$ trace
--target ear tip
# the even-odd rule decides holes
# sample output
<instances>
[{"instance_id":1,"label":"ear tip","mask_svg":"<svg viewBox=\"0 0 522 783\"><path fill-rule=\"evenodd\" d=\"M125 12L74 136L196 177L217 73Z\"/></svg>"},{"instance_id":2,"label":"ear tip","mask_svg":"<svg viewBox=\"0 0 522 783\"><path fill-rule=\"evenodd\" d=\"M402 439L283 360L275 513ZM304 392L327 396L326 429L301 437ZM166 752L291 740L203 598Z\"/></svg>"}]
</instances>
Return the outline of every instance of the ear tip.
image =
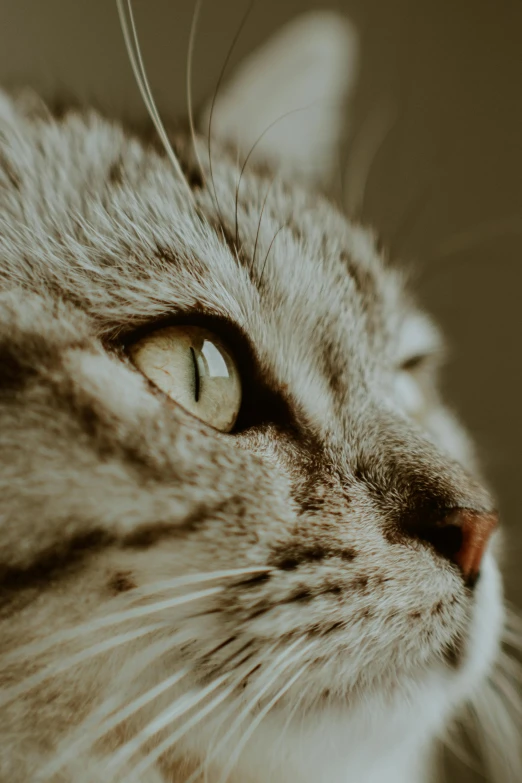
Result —
<instances>
[{"instance_id":1,"label":"ear tip","mask_svg":"<svg viewBox=\"0 0 522 783\"><path fill-rule=\"evenodd\" d=\"M288 26L307 26L318 30L333 31L334 34L339 31L344 34L355 35L355 26L347 15L332 9L312 9L299 14L288 22Z\"/></svg>"},{"instance_id":2,"label":"ear tip","mask_svg":"<svg viewBox=\"0 0 522 783\"><path fill-rule=\"evenodd\" d=\"M303 13L289 21L283 29L301 39L335 48L350 53L352 57L357 54L359 47L359 37L356 27L346 15L333 10L312 10Z\"/></svg>"},{"instance_id":3,"label":"ear tip","mask_svg":"<svg viewBox=\"0 0 522 783\"><path fill-rule=\"evenodd\" d=\"M338 77L339 83L343 83L346 90L351 90L358 73L359 63L359 35L355 26L347 16L333 10L311 10L293 18L279 31L279 45L285 49L300 52L302 60L314 61L319 68Z\"/></svg>"},{"instance_id":4,"label":"ear tip","mask_svg":"<svg viewBox=\"0 0 522 783\"><path fill-rule=\"evenodd\" d=\"M358 35L355 27L347 17L333 11L320 10L306 12L294 17L272 35L259 49L252 52L214 103L212 132L222 138L235 139L241 149L255 151L256 158L274 161L287 172L297 172L303 178L317 181L329 176L339 149L340 139L345 122L345 106L354 89L358 73ZM316 175L315 169L325 172L325 177ZM207 119L210 111L209 106L204 114Z\"/></svg>"}]
</instances>

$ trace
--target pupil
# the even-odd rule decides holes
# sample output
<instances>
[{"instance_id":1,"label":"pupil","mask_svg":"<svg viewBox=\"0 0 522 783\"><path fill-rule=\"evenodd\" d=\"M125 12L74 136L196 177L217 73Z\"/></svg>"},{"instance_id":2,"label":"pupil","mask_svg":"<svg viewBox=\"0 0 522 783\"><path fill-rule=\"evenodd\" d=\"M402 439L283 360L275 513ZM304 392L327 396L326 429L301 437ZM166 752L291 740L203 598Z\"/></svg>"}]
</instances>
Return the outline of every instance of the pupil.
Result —
<instances>
[{"instance_id":1,"label":"pupil","mask_svg":"<svg viewBox=\"0 0 522 783\"><path fill-rule=\"evenodd\" d=\"M190 349L194 370L194 391L195 401L199 403L200 391L200 373L195 351L191 346Z\"/></svg>"}]
</instances>

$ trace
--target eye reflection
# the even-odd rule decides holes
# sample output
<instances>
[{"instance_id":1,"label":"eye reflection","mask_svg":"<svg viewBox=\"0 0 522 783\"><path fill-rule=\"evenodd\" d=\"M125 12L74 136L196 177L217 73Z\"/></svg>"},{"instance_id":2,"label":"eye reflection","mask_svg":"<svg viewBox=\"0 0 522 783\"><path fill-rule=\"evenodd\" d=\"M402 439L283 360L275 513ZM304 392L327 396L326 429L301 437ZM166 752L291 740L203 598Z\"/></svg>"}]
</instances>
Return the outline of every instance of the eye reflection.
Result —
<instances>
[{"instance_id":1,"label":"eye reflection","mask_svg":"<svg viewBox=\"0 0 522 783\"><path fill-rule=\"evenodd\" d=\"M223 377L228 378L230 375L227 365L223 356L218 349L215 344L205 339L200 350L200 361L206 363L206 372L205 374L211 377Z\"/></svg>"}]
</instances>

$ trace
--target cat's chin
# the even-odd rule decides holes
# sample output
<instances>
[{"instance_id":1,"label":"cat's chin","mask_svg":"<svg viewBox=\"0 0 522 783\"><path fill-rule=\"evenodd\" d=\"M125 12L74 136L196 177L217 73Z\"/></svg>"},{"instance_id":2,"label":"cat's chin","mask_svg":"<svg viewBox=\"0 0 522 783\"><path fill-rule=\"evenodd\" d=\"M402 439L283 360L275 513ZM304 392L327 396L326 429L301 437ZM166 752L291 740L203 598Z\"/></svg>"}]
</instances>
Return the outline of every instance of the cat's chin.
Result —
<instances>
[{"instance_id":1,"label":"cat's chin","mask_svg":"<svg viewBox=\"0 0 522 783\"><path fill-rule=\"evenodd\" d=\"M459 706L480 689L485 679L491 671L499 653L505 617L502 583L498 567L492 555L488 554L484 559L480 578L473 589L469 624L464 633L458 630L443 647L434 652L432 660L427 666L419 667L419 674L413 678L413 684L431 682L441 693L445 693L449 712Z\"/></svg>"},{"instance_id":2,"label":"cat's chin","mask_svg":"<svg viewBox=\"0 0 522 783\"><path fill-rule=\"evenodd\" d=\"M481 575L470 597L470 616L465 629L454 630L446 642L440 644L427 659L415 662L402 660L398 650L396 666L376 673L372 677L367 669L345 692L328 688L315 702L317 710L324 713L332 706L337 710L353 713L355 705L368 703L368 699L375 698L381 705L381 710L389 710L393 713L399 704L411 703L414 712L420 716L426 700L439 705L438 712L445 718L479 690L494 666L499 652L505 616L503 602L501 577L493 556L489 553L484 561Z\"/></svg>"},{"instance_id":3,"label":"cat's chin","mask_svg":"<svg viewBox=\"0 0 522 783\"><path fill-rule=\"evenodd\" d=\"M317 700L314 708L298 720L298 731L294 738L291 728L286 728L289 746L296 742L296 754L303 760L302 769L306 768L306 747L315 749L309 760L310 770L318 763L315 756L323 738L325 751L324 764L332 763L332 774L329 779L336 780L335 768L343 769L343 756L346 751L347 767L353 766L357 781L362 779L355 761L359 752L362 770L378 747L384 773L391 758L411 759L414 766L435 737L443 733L448 721L473 694L480 690L498 655L504 619L501 578L493 557L489 554L485 559L480 580L474 589L472 614L464 643L459 645L458 660L438 653L434 655L433 664L419 669L418 674L401 681L400 675L389 690L366 692L359 698ZM266 724L267 735L273 742L284 725L284 711ZM378 771L375 777L371 774L368 780L392 779L380 777ZM339 772L339 780L353 779ZM405 761L404 772L409 762Z\"/></svg>"},{"instance_id":4,"label":"cat's chin","mask_svg":"<svg viewBox=\"0 0 522 783\"><path fill-rule=\"evenodd\" d=\"M499 653L505 617L502 583L498 567L492 555L488 554L484 561L480 578L473 591L471 606L470 621L465 633L456 633L450 642L434 653L431 663L419 667L418 673L401 681L401 676L397 678L391 701L396 704L408 700L421 721L423 706L438 704L438 711L443 722L483 687L484 682L492 670Z\"/></svg>"},{"instance_id":5,"label":"cat's chin","mask_svg":"<svg viewBox=\"0 0 522 783\"><path fill-rule=\"evenodd\" d=\"M489 556L485 561L481 577L473 592L471 616L464 643L459 646L458 660L434 652L433 661L404 677L397 671L394 676L383 676L381 687L357 688L349 694L337 697L331 690L325 698L318 698L300 712L293 712L293 699L286 700L269 714L258 728L255 743L248 746L231 783L247 780L246 770L269 770L268 778L275 783L297 780L307 783L323 780L338 783L355 780L359 783L375 783L385 780L391 783L407 783L421 779L419 770L429 757L434 740L443 733L453 715L481 686L493 665L498 652L503 622L502 591L499 573L493 558ZM204 754L206 737L204 732L191 748ZM218 767L227 764L227 757L216 759ZM256 783L261 777L248 778Z\"/></svg>"}]
</instances>

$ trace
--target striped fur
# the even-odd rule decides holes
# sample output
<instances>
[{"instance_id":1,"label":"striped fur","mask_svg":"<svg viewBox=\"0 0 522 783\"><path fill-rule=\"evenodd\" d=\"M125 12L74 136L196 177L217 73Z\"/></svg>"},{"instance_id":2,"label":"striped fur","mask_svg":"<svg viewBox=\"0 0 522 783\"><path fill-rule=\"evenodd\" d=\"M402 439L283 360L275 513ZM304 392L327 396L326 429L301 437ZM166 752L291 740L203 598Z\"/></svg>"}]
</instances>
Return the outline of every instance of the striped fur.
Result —
<instances>
[{"instance_id":1,"label":"striped fur","mask_svg":"<svg viewBox=\"0 0 522 783\"><path fill-rule=\"evenodd\" d=\"M273 783L426 783L432 774L437 739L465 706L481 700L503 717L506 765L497 780L517 780L515 730L503 711L495 666L512 673L499 644L505 617L495 552L488 552L479 585L471 592L453 566L405 530L405 521L458 505L489 509L494 503L477 470L471 445L436 390L439 335L376 246L372 232L348 220L310 184L295 184L285 163L252 158L244 172L228 139L227 111L241 106L241 79L216 109L217 134L210 157L204 136L172 135L172 144L193 198L157 142L89 110L54 114L32 96L0 97L0 778L13 783L38 781L184 783L191 781ZM209 325L228 341L243 373L245 406L240 430L227 436L200 422L153 390L128 360L125 348L137 333L180 317ZM334 36L331 19L314 19L294 31ZM506 683L504 698L515 699Z\"/></svg>"}]
</instances>

